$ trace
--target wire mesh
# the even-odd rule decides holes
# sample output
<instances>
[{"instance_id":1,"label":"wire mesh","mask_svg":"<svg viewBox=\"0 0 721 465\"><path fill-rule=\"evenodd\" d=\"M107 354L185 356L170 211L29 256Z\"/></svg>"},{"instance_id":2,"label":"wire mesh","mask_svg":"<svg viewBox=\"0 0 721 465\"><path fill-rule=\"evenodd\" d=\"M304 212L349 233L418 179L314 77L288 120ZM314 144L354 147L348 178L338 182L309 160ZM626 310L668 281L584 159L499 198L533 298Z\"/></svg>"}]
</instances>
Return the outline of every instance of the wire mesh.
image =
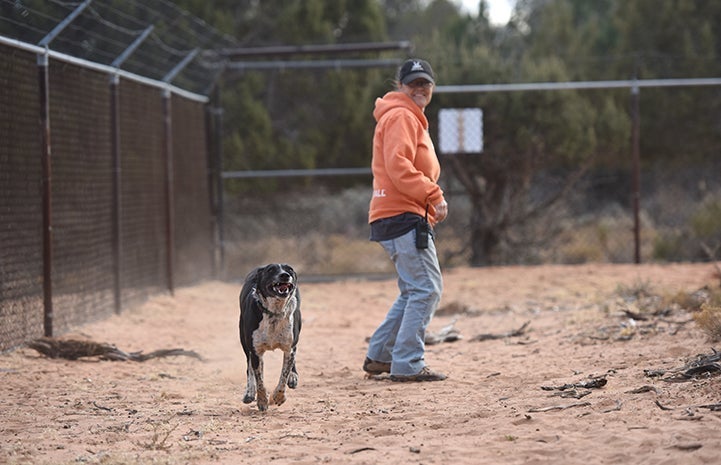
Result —
<instances>
[{"instance_id":1,"label":"wire mesh","mask_svg":"<svg viewBox=\"0 0 721 465\"><path fill-rule=\"evenodd\" d=\"M204 126L197 123L205 117L205 107L195 102L173 97L172 104L173 138L172 142L174 159L173 166L175 208L174 222L176 259L175 264L176 280L178 285L186 285L211 275L213 267L213 249L212 220L210 215L211 201L208 177L209 163Z\"/></svg>"},{"instance_id":2,"label":"wire mesh","mask_svg":"<svg viewBox=\"0 0 721 465\"><path fill-rule=\"evenodd\" d=\"M29 338L41 336L43 332L43 321L42 276L43 272L42 249L42 205L40 201L41 167L39 156L41 149L37 119L40 105L37 92L37 67L35 63L35 55L0 45L0 86L3 90L0 94L0 183L0 351L17 345Z\"/></svg>"},{"instance_id":3,"label":"wire mesh","mask_svg":"<svg viewBox=\"0 0 721 465\"><path fill-rule=\"evenodd\" d=\"M112 169L110 135L110 96L107 75L59 62L50 61L50 109L52 156L52 198L53 260L54 329L61 333L73 326L106 316L113 311L112 276Z\"/></svg>"},{"instance_id":4,"label":"wire mesh","mask_svg":"<svg viewBox=\"0 0 721 465\"><path fill-rule=\"evenodd\" d=\"M167 254L165 243L166 228L164 207L165 203L163 149L163 110L161 93L157 90L129 81L121 81L120 126L121 174L121 221L120 241L123 249L120 258L122 301L131 304L140 302L149 296L167 288L168 279L166 266Z\"/></svg>"}]
</instances>

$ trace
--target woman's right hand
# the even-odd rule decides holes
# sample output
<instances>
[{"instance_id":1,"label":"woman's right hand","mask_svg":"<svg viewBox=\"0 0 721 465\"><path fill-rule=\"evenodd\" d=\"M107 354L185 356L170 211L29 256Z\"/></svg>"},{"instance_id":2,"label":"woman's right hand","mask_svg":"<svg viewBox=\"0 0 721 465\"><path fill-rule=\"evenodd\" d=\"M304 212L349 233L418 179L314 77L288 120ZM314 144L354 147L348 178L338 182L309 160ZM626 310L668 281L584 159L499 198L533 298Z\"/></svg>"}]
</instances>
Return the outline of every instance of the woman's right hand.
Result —
<instances>
[{"instance_id":1,"label":"woman's right hand","mask_svg":"<svg viewBox=\"0 0 721 465\"><path fill-rule=\"evenodd\" d=\"M443 200L434 206L435 213L434 218L437 223L439 223L445 220L448 214L448 206L447 201Z\"/></svg>"}]
</instances>

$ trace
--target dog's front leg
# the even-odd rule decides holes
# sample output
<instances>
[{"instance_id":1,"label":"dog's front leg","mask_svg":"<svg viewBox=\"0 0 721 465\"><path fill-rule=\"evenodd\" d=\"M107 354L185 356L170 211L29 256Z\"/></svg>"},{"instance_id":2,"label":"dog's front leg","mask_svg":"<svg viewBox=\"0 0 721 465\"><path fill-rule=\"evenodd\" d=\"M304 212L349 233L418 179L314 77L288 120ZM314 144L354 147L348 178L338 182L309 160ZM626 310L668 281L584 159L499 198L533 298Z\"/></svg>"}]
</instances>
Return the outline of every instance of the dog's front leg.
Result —
<instances>
[{"instance_id":1,"label":"dog's front leg","mask_svg":"<svg viewBox=\"0 0 721 465\"><path fill-rule=\"evenodd\" d=\"M253 368L251 361L251 357L248 357L247 362L247 381L245 394L243 400L243 402L247 404L253 402L256 397L256 384L255 371Z\"/></svg>"},{"instance_id":2,"label":"dog's front leg","mask_svg":"<svg viewBox=\"0 0 721 465\"><path fill-rule=\"evenodd\" d=\"M284 352L282 368L278 384L273 393L273 404L280 405L284 403L286 399L285 394L286 386L288 382L290 374L295 362L295 350L291 350L287 352ZM297 376L295 381L297 384Z\"/></svg>"},{"instance_id":3,"label":"dog's front leg","mask_svg":"<svg viewBox=\"0 0 721 465\"><path fill-rule=\"evenodd\" d=\"M287 384L289 388L294 389L297 387L299 376L297 372L295 361L297 347L292 347L291 352L292 350L292 362L290 368L290 372L287 379Z\"/></svg>"},{"instance_id":4,"label":"dog's front leg","mask_svg":"<svg viewBox=\"0 0 721 465\"><path fill-rule=\"evenodd\" d=\"M258 365L255 370L255 378L257 389L257 406L260 411L266 411L268 407L268 397L266 389L264 385L263 378L263 360L262 355L259 355L258 360Z\"/></svg>"}]
</instances>

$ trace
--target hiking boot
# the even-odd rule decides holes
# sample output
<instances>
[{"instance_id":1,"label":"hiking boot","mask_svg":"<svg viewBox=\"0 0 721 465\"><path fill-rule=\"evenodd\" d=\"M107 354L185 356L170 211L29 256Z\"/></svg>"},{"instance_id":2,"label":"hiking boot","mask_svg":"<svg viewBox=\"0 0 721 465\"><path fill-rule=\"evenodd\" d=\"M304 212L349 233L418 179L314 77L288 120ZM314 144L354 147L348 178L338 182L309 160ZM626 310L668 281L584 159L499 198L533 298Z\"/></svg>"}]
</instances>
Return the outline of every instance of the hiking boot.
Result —
<instances>
[{"instance_id":1,"label":"hiking boot","mask_svg":"<svg viewBox=\"0 0 721 465\"><path fill-rule=\"evenodd\" d=\"M378 375L382 373L390 373L391 363L380 362L372 360L366 357L363 366L363 370L367 373L371 375Z\"/></svg>"},{"instance_id":2,"label":"hiking boot","mask_svg":"<svg viewBox=\"0 0 721 465\"><path fill-rule=\"evenodd\" d=\"M435 381L441 381L446 379L448 377L444 374L439 372L432 371L429 367L425 366L419 373L412 375L391 375L390 377L391 381L400 382L412 382Z\"/></svg>"}]
</instances>

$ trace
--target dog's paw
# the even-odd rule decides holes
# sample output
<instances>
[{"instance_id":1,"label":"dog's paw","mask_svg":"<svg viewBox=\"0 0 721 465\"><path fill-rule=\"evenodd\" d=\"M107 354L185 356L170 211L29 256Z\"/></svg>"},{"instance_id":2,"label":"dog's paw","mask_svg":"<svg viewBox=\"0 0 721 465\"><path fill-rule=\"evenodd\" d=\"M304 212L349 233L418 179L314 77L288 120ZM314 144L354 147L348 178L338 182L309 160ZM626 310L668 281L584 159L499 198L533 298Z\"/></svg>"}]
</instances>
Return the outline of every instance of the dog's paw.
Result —
<instances>
[{"instance_id":1,"label":"dog's paw","mask_svg":"<svg viewBox=\"0 0 721 465\"><path fill-rule=\"evenodd\" d=\"M261 411L265 411L268 409L269 401L268 403L268 398L265 390L259 390L257 394L257 406L260 412Z\"/></svg>"},{"instance_id":2,"label":"dog's paw","mask_svg":"<svg viewBox=\"0 0 721 465\"><path fill-rule=\"evenodd\" d=\"M296 389L298 382L298 374L294 373L290 373L287 380L287 386L292 389Z\"/></svg>"},{"instance_id":3,"label":"dog's paw","mask_svg":"<svg viewBox=\"0 0 721 465\"><path fill-rule=\"evenodd\" d=\"M279 406L283 404L286 400L285 391L276 390L273 394L272 399L274 404Z\"/></svg>"},{"instance_id":4,"label":"dog's paw","mask_svg":"<svg viewBox=\"0 0 721 465\"><path fill-rule=\"evenodd\" d=\"M243 403L248 404L254 401L256 396L247 394L243 397Z\"/></svg>"}]
</instances>

